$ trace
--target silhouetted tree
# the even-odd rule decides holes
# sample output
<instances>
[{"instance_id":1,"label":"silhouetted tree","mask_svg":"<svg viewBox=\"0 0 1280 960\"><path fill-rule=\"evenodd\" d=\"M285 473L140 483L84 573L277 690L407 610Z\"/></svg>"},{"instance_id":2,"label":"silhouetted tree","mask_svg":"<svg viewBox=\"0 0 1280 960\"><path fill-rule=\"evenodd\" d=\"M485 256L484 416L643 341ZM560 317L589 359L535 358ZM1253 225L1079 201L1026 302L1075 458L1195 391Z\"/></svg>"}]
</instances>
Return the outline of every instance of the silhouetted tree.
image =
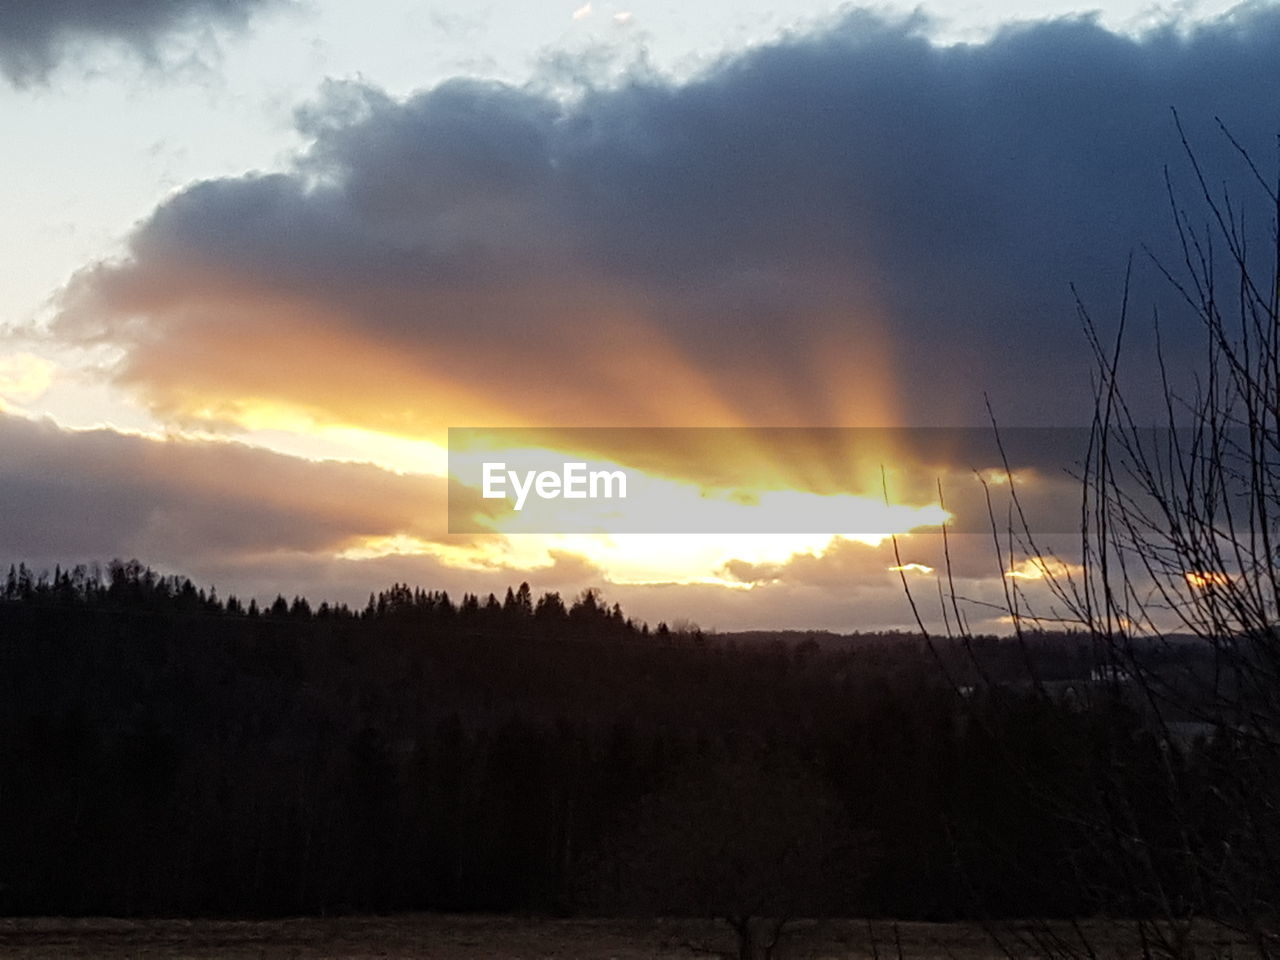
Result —
<instances>
[{"instance_id":1,"label":"silhouetted tree","mask_svg":"<svg viewBox=\"0 0 1280 960\"><path fill-rule=\"evenodd\" d=\"M604 875L613 874L622 905L669 914L700 915L724 921L733 932L737 946L731 956L744 960L767 960L774 956L788 924L801 917L816 917L847 910L856 902L856 885L866 866L867 843L856 841L838 797L825 780L797 761L775 754L747 758L699 757L671 772L665 784L640 802L631 832L619 840L604 863Z\"/></svg>"}]
</instances>

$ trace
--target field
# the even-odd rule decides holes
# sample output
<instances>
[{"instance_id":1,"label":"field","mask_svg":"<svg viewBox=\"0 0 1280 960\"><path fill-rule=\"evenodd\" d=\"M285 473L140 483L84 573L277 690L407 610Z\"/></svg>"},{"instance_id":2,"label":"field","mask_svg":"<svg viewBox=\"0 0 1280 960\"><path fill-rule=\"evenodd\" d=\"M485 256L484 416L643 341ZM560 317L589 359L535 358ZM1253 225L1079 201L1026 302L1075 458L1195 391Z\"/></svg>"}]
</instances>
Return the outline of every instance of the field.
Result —
<instances>
[{"instance_id":1,"label":"field","mask_svg":"<svg viewBox=\"0 0 1280 960\"><path fill-rule=\"evenodd\" d=\"M161 919L151 920L36 918L0 919L0 957L27 960L86 958L188 958L192 960L402 960L413 958L444 960L527 960L556 957L571 960L649 960L710 955L688 946L729 950L731 943L718 925L697 921L547 919L520 917L413 915L390 918L307 918L254 921ZM1008 956L983 930L970 925L833 921L805 926L790 937L779 957L837 960L896 958L979 960ZM1101 958L1139 955L1135 941L1113 926L1090 925L1087 929ZM1029 942L1004 941L1014 956L1034 957L1046 953Z\"/></svg>"}]
</instances>

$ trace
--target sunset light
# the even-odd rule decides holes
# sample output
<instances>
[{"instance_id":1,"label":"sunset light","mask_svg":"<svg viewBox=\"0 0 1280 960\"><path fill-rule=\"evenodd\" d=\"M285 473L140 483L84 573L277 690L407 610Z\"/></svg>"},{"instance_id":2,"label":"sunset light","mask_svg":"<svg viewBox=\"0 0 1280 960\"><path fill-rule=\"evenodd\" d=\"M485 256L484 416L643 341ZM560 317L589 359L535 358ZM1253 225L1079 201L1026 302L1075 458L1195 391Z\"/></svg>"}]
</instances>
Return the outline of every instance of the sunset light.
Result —
<instances>
[{"instance_id":1,"label":"sunset light","mask_svg":"<svg viewBox=\"0 0 1280 960\"><path fill-rule=\"evenodd\" d=\"M84 0L0 0L0 92L4 118L0 242L0 960L366 960L684 959L1263 960L1280 957L1280 167L1280 0L885 0Z\"/></svg>"}]
</instances>

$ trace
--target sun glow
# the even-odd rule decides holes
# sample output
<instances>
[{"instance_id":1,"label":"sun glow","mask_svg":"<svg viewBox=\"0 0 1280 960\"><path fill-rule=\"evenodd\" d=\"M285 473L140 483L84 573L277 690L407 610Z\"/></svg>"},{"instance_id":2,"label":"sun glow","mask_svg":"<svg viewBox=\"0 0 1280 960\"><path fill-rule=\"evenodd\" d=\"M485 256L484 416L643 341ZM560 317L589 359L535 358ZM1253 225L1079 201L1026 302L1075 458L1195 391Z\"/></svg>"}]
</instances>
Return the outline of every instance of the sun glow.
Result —
<instances>
[{"instance_id":1,"label":"sun glow","mask_svg":"<svg viewBox=\"0 0 1280 960\"><path fill-rule=\"evenodd\" d=\"M390 556L428 557L457 569L477 571L524 570L534 577L570 565L584 575L617 584L710 584L740 591L752 586L724 572L732 561L759 566L784 564L797 555L824 555L838 538L876 548L893 536L944 524L952 516L938 504L886 504L884 494L820 493L800 489L710 488L694 480L628 468L631 486L629 499L543 501L543 512L505 510L483 518L486 532L427 539L406 535L370 537L347 547L339 556L352 561ZM290 423L280 410L254 418L253 441L294 455L369 461L396 471L446 475L450 458L443 446L356 428ZM522 455L545 450L502 450L502 457L513 466L523 464ZM616 460L589 460L592 469L622 469ZM933 569L911 562L903 571L927 576ZM779 484L783 476L765 467L769 484ZM462 457L483 458L493 454L468 450ZM790 463L793 476L807 471L802 463ZM662 516L645 515L653 504L661 504ZM735 466L745 451L733 449ZM657 461L654 467L671 468L670 462Z\"/></svg>"},{"instance_id":2,"label":"sun glow","mask_svg":"<svg viewBox=\"0 0 1280 960\"><path fill-rule=\"evenodd\" d=\"M311 460L361 462L402 474L448 478L451 468L443 423L522 424L580 418L589 410L610 423L695 427L711 424L736 427L696 458L683 449L644 449L642 432L610 431L618 446L584 450L557 442L556 430L536 428L549 449L597 468L624 466L641 499L661 506L660 517L633 507L633 500L554 501L539 515L480 502L486 534L451 535L441 515L438 536L420 523L346 543L336 555L345 560L419 556L464 571L569 571L619 584L697 583L749 590L750 585L723 573L731 560L756 565L783 565L796 556L825 554L837 537L875 548L893 536L946 523L950 516L937 502L886 502L886 493L902 488L892 435L867 433L853 446L799 430L782 438L747 425L892 424L897 401L887 343L872 312L841 329L857 331L814 347L807 379L766 365L746 371L754 390L741 394L742 371L730 377L698 360L633 304L600 311L581 347L585 351L573 402L549 401L538 383L522 377L521 408L501 391L481 393L458 357L442 356L411 365L403 356L349 341L341 333L318 337L299 304L256 305L249 313L272 308L271 329L290 336L295 363L260 371L254 354L205 352L205 377L153 384L147 395L154 415L168 418L168 433L194 439L228 439ZM653 390L652 369L665 370L664 389ZM620 353L615 345L624 339L635 346ZM450 376L435 376L437 359Z\"/></svg>"},{"instance_id":3,"label":"sun glow","mask_svg":"<svg viewBox=\"0 0 1280 960\"><path fill-rule=\"evenodd\" d=\"M749 591L753 584L726 574L726 567L736 562L760 567L781 566L799 556L824 556L844 537L821 534L527 534L510 536L485 536L457 543L429 541L407 536L370 537L341 552L340 559L365 560L390 556L430 557L457 569L475 571L525 571L534 579L566 566L615 585L702 584ZM910 570L923 573L932 569L919 564L908 564Z\"/></svg>"},{"instance_id":4,"label":"sun glow","mask_svg":"<svg viewBox=\"0 0 1280 960\"><path fill-rule=\"evenodd\" d=\"M0 356L0 409L4 409L6 402L22 405L36 401L45 394L53 382L56 371L55 365L47 359L24 353Z\"/></svg>"},{"instance_id":5,"label":"sun glow","mask_svg":"<svg viewBox=\"0 0 1280 960\"><path fill-rule=\"evenodd\" d=\"M1221 587L1229 585L1232 581L1231 577L1223 572L1209 571L1189 571L1184 573L1184 577L1189 586L1196 589L1208 589L1214 587Z\"/></svg>"},{"instance_id":6,"label":"sun glow","mask_svg":"<svg viewBox=\"0 0 1280 960\"><path fill-rule=\"evenodd\" d=\"M892 566L888 568L891 572L916 573L927 576L933 574L935 571L933 567L923 564L915 562L911 562L905 564Z\"/></svg>"},{"instance_id":7,"label":"sun glow","mask_svg":"<svg viewBox=\"0 0 1280 960\"><path fill-rule=\"evenodd\" d=\"M1051 556L1033 556L1022 560L1004 572L1004 577L1008 579L1037 581L1044 580L1054 581L1070 577L1082 573L1082 568Z\"/></svg>"},{"instance_id":8,"label":"sun glow","mask_svg":"<svg viewBox=\"0 0 1280 960\"><path fill-rule=\"evenodd\" d=\"M628 499L539 501L538 510L509 511L491 520L493 532L508 534L543 533L559 528L568 531L614 531L618 533L710 534L794 538L792 531L807 531L806 544L816 532L825 537L836 535L875 546L893 535L945 523L951 516L937 504L914 505L888 504L876 497L847 494L826 495L797 490L708 490L701 485L632 471ZM592 463L591 469L619 469L616 465ZM661 504L660 515L654 515L654 504Z\"/></svg>"}]
</instances>

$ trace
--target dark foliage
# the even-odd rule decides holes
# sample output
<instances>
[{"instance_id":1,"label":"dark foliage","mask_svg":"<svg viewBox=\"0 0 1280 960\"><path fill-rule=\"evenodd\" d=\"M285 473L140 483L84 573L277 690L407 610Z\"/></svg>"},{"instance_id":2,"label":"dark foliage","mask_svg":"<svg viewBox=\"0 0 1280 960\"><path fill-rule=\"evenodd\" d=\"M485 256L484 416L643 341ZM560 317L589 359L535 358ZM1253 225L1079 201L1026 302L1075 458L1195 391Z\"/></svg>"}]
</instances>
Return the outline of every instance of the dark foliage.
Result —
<instances>
[{"instance_id":1,"label":"dark foliage","mask_svg":"<svg viewBox=\"0 0 1280 960\"><path fill-rule=\"evenodd\" d=\"M697 864L670 861L675 826L711 837L727 823L762 832L743 869L758 874L793 849L807 882L787 910L932 919L994 915L1064 915L1145 907L1115 902L1107 858L1047 798L1096 798L1103 783L1142 820L1144 836L1169 828L1158 766L1168 760L1134 708L1080 680L1070 699L1009 682L962 695L951 682L966 663L1011 678L1024 672L1027 654L993 639L935 656L908 635L866 636L816 643L748 642L639 626L589 592L568 605L554 594L534 600L525 584L501 600L392 587L358 610L282 597L262 610L128 562L99 573L81 568L38 577L18 566L0 592L0 911L53 914L288 914L353 911L618 909L731 914L691 878ZM1088 677L1089 656L1071 637L1045 638L1032 654L1047 675ZM611 897L609 884L669 870L687 879L651 898ZM798 782L814 801L812 823L789 796ZM742 796L736 815L716 821L715 805ZM749 876L744 890L774 890L776 877ZM692 781L705 770L710 793Z\"/></svg>"}]
</instances>

